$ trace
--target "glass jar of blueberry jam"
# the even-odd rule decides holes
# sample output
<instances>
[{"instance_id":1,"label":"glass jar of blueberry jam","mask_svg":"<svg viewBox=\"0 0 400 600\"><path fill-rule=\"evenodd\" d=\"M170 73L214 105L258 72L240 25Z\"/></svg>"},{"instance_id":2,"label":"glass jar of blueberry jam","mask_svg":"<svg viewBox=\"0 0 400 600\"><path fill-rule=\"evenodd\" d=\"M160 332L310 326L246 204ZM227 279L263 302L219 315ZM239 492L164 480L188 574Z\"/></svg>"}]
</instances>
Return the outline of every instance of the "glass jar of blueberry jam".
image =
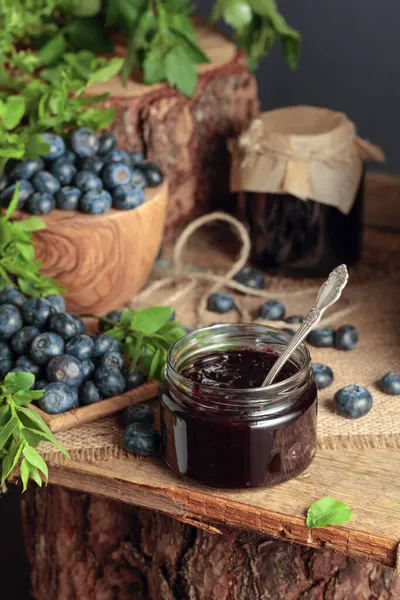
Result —
<instances>
[{"instance_id":1,"label":"glass jar of blueberry jam","mask_svg":"<svg viewBox=\"0 0 400 600\"><path fill-rule=\"evenodd\" d=\"M209 327L192 332L180 339L170 350L166 367L164 387L161 397L161 423L162 453L167 464L177 473L203 484L224 488L243 488L275 485L299 475L313 460L316 445L317 390L313 379L309 352L304 343L296 350L273 384L265 388L260 387L268 371L290 339L291 335L273 328L252 324L232 325L228 324Z\"/></svg>"}]
</instances>

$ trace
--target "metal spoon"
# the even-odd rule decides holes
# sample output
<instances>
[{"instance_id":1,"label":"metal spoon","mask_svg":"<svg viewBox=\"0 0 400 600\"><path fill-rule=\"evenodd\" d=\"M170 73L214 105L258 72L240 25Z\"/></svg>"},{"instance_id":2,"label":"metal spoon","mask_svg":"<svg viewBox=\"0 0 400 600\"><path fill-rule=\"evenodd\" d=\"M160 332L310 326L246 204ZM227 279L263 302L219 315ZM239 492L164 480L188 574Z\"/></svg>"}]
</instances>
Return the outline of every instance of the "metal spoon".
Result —
<instances>
[{"instance_id":1,"label":"metal spoon","mask_svg":"<svg viewBox=\"0 0 400 600\"><path fill-rule=\"evenodd\" d=\"M300 327L293 337L289 344L276 361L263 382L261 388L271 384L286 362L297 347L306 337L311 329L319 322L324 312L340 298L342 292L348 281L348 271L346 265L342 264L333 270L326 281L321 287L318 293L315 303L310 311L305 317Z\"/></svg>"}]
</instances>

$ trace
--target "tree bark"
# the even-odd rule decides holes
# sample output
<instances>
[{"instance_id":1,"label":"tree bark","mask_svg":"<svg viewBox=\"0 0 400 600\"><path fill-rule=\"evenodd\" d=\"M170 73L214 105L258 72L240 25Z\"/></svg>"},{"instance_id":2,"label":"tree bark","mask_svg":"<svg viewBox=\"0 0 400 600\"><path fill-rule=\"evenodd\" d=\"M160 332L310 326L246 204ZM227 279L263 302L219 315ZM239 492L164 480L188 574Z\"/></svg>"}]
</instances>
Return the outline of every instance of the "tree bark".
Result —
<instances>
[{"instance_id":1,"label":"tree bark","mask_svg":"<svg viewBox=\"0 0 400 600\"><path fill-rule=\"evenodd\" d=\"M329 551L314 550L243 531L222 527L222 535L207 532L152 511L53 486L42 490L31 486L22 499L22 516L27 554L31 565L32 592L35 600L288 600L400 600L400 584L391 569L372 563L363 563Z\"/></svg>"}]
</instances>

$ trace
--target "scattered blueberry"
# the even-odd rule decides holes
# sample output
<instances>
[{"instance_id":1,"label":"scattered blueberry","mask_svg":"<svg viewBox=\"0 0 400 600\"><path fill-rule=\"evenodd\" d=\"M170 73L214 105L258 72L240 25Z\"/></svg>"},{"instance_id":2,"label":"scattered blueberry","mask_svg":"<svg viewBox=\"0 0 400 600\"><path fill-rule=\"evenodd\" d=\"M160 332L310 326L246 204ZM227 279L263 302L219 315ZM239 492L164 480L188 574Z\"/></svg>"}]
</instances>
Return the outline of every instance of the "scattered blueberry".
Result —
<instances>
[{"instance_id":1,"label":"scattered blueberry","mask_svg":"<svg viewBox=\"0 0 400 600\"><path fill-rule=\"evenodd\" d=\"M83 406L88 405L101 401L103 399L101 395L99 390L93 381L87 381L79 388L79 396L80 402Z\"/></svg>"},{"instance_id":2,"label":"scattered blueberry","mask_svg":"<svg viewBox=\"0 0 400 600\"><path fill-rule=\"evenodd\" d=\"M315 347L324 348L333 347L335 342L335 334L334 330L332 326L326 326L317 328L311 331L307 338L308 343Z\"/></svg>"},{"instance_id":3,"label":"scattered blueberry","mask_svg":"<svg viewBox=\"0 0 400 600\"><path fill-rule=\"evenodd\" d=\"M103 356L102 355L107 352L111 352L114 340L109 336L105 334L101 334L95 337L94 344L94 356L97 357Z\"/></svg>"},{"instance_id":4,"label":"scattered blueberry","mask_svg":"<svg viewBox=\"0 0 400 600\"><path fill-rule=\"evenodd\" d=\"M71 146L73 151L81 158L94 156L97 152L99 148L99 141L93 131L87 128L79 128L72 133L71 140Z\"/></svg>"},{"instance_id":5,"label":"scattered blueberry","mask_svg":"<svg viewBox=\"0 0 400 600\"><path fill-rule=\"evenodd\" d=\"M138 187L134 187L130 184L117 186L113 191L112 195L113 201L113 207L124 210L130 210L138 207L144 202L145 198L143 189Z\"/></svg>"},{"instance_id":6,"label":"scattered blueberry","mask_svg":"<svg viewBox=\"0 0 400 600\"><path fill-rule=\"evenodd\" d=\"M282 332L283 331L291 335L293 335L297 332L292 328L290 328L284 327L286 328L282 328Z\"/></svg>"},{"instance_id":7,"label":"scattered blueberry","mask_svg":"<svg viewBox=\"0 0 400 600\"><path fill-rule=\"evenodd\" d=\"M124 448L128 451L138 456L153 456L157 454L159 446L159 435L156 430L143 423L131 423L126 429L124 433L123 442Z\"/></svg>"},{"instance_id":8,"label":"scattered blueberry","mask_svg":"<svg viewBox=\"0 0 400 600\"><path fill-rule=\"evenodd\" d=\"M141 370L135 369L131 372L129 368L122 368L122 374L125 380L126 386L126 391L131 390L136 388L140 386L146 382L147 378Z\"/></svg>"},{"instance_id":9,"label":"scattered blueberry","mask_svg":"<svg viewBox=\"0 0 400 600\"><path fill-rule=\"evenodd\" d=\"M235 301L232 295L225 293L212 293L208 298L207 305L207 309L214 312L221 313L226 313L230 311L235 308Z\"/></svg>"},{"instance_id":10,"label":"scattered blueberry","mask_svg":"<svg viewBox=\"0 0 400 600\"><path fill-rule=\"evenodd\" d=\"M249 267L244 267L234 276L234 280L241 284L253 289L261 289L261 290L265 288L265 279L263 273L257 269Z\"/></svg>"},{"instance_id":11,"label":"scattered blueberry","mask_svg":"<svg viewBox=\"0 0 400 600\"><path fill-rule=\"evenodd\" d=\"M108 153L116 148L117 142L116 138L112 133L108 132L105 132L100 136L99 141L98 154L103 155Z\"/></svg>"},{"instance_id":12,"label":"scattered blueberry","mask_svg":"<svg viewBox=\"0 0 400 600\"><path fill-rule=\"evenodd\" d=\"M124 185L130 183L132 175L132 171L127 164L121 162L115 163L107 164L104 168L102 172L102 177L105 185L108 189L112 189L118 186Z\"/></svg>"},{"instance_id":13,"label":"scattered blueberry","mask_svg":"<svg viewBox=\"0 0 400 600\"><path fill-rule=\"evenodd\" d=\"M13 286L9 285L4 287L0 292L0 304L13 304L21 308L27 299L18 289Z\"/></svg>"},{"instance_id":14,"label":"scattered blueberry","mask_svg":"<svg viewBox=\"0 0 400 600\"><path fill-rule=\"evenodd\" d=\"M332 369L328 366L321 363L312 363L312 367L313 375L316 385L318 389L323 389L331 385L333 381L333 373Z\"/></svg>"},{"instance_id":15,"label":"scattered blueberry","mask_svg":"<svg viewBox=\"0 0 400 600\"><path fill-rule=\"evenodd\" d=\"M19 162L14 168L11 174L11 178L15 181L22 179L29 179L37 172L44 169L44 161L40 158L36 158L34 159L30 159Z\"/></svg>"},{"instance_id":16,"label":"scattered blueberry","mask_svg":"<svg viewBox=\"0 0 400 600\"><path fill-rule=\"evenodd\" d=\"M66 186L70 185L77 173L77 169L74 164L68 161L61 157L62 158L57 159L51 167L51 172L59 181L62 186Z\"/></svg>"},{"instance_id":17,"label":"scattered blueberry","mask_svg":"<svg viewBox=\"0 0 400 600\"><path fill-rule=\"evenodd\" d=\"M103 161L100 157L96 156L92 156L94 157L88 157L82 160L81 165L81 170L91 172L97 175L99 174L102 169L104 165Z\"/></svg>"},{"instance_id":18,"label":"scattered blueberry","mask_svg":"<svg viewBox=\"0 0 400 600\"><path fill-rule=\"evenodd\" d=\"M19 357L18 358L15 364L16 368L23 368L25 369L37 377L39 377L40 376L42 371L40 365L36 364L28 355L23 355Z\"/></svg>"},{"instance_id":19,"label":"scattered blueberry","mask_svg":"<svg viewBox=\"0 0 400 600\"><path fill-rule=\"evenodd\" d=\"M144 162L145 158L143 152L139 151L131 151L133 152L129 152L130 161L132 166L140 165Z\"/></svg>"},{"instance_id":20,"label":"scattered blueberry","mask_svg":"<svg viewBox=\"0 0 400 600\"><path fill-rule=\"evenodd\" d=\"M46 299L42 298L31 298L25 302L22 308L22 311L25 323L40 328L44 326L50 315L54 314L54 310L50 303Z\"/></svg>"},{"instance_id":21,"label":"scattered blueberry","mask_svg":"<svg viewBox=\"0 0 400 600\"><path fill-rule=\"evenodd\" d=\"M30 356L34 362L40 365L46 365L53 357L63 355L65 345L63 339L59 334L52 332L45 332L36 336L32 341L30 347Z\"/></svg>"},{"instance_id":22,"label":"scattered blueberry","mask_svg":"<svg viewBox=\"0 0 400 600\"><path fill-rule=\"evenodd\" d=\"M115 352L107 352L101 356L98 362L99 367L106 367L110 366L114 367L119 370L123 369L124 364L124 360L123 356L119 353Z\"/></svg>"},{"instance_id":23,"label":"scattered blueberry","mask_svg":"<svg viewBox=\"0 0 400 600\"><path fill-rule=\"evenodd\" d=\"M54 382L46 384L45 392L38 402L40 408L48 414L59 414L70 410L74 407L75 395L72 389L64 383L57 382Z\"/></svg>"},{"instance_id":24,"label":"scattered blueberry","mask_svg":"<svg viewBox=\"0 0 400 600\"><path fill-rule=\"evenodd\" d=\"M18 307L12 304L5 303L5 304L0 305L0 340L10 339L15 333L21 329L23 325L23 321L21 313Z\"/></svg>"},{"instance_id":25,"label":"scattered blueberry","mask_svg":"<svg viewBox=\"0 0 400 600\"><path fill-rule=\"evenodd\" d=\"M61 185L57 178L48 171L43 171L36 172L32 179L32 183L36 191L43 193L47 192L48 193L53 195L57 193L60 189Z\"/></svg>"},{"instance_id":26,"label":"scattered blueberry","mask_svg":"<svg viewBox=\"0 0 400 600\"><path fill-rule=\"evenodd\" d=\"M71 387L75 387L81 384L83 379L80 367L80 361L73 356L66 354L53 357L48 363L46 372L47 374L47 379L51 382L62 382Z\"/></svg>"},{"instance_id":27,"label":"scattered blueberry","mask_svg":"<svg viewBox=\"0 0 400 600\"><path fill-rule=\"evenodd\" d=\"M56 205L58 209L65 210L78 210L79 200L83 192L78 188L74 186L63 186L56 196Z\"/></svg>"},{"instance_id":28,"label":"scattered blueberry","mask_svg":"<svg viewBox=\"0 0 400 600\"><path fill-rule=\"evenodd\" d=\"M130 183L134 188L144 189L146 187L147 183L146 178L143 172L138 168L134 168L132 172L132 175Z\"/></svg>"},{"instance_id":29,"label":"scattered blueberry","mask_svg":"<svg viewBox=\"0 0 400 600\"><path fill-rule=\"evenodd\" d=\"M303 319L304 317L300 315L292 315L290 316L285 318L285 322L289 324L301 324L303 323Z\"/></svg>"},{"instance_id":30,"label":"scattered blueberry","mask_svg":"<svg viewBox=\"0 0 400 600\"><path fill-rule=\"evenodd\" d=\"M80 366L83 379L83 381L86 381L91 378L95 371L95 365L93 361L89 359L81 361L81 365Z\"/></svg>"},{"instance_id":31,"label":"scattered blueberry","mask_svg":"<svg viewBox=\"0 0 400 600\"><path fill-rule=\"evenodd\" d=\"M381 379L380 383L380 387L383 392L390 395L400 395L400 372L389 372Z\"/></svg>"},{"instance_id":32,"label":"scattered blueberry","mask_svg":"<svg viewBox=\"0 0 400 600\"><path fill-rule=\"evenodd\" d=\"M35 215L42 215L47 214L55 208L56 204L55 199L53 195L46 192L44 193L40 192L36 192L30 196L26 202L25 209L28 212Z\"/></svg>"},{"instance_id":33,"label":"scattered blueberry","mask_svg":"<svg viewBox=\"0 0 400 600\"><path fill-rule=\"evenodd\" d=\"M65 144L63 139L59 136L55 134L51 133L43 133L42 136L43 140L50 145L49 152L42 157L48 160L52 160L56 159L60 157L64 154L65 150Z\"/></svg>"},{"instance_id":34,"label":"scattered blueberry","mask_svg":"<svg viewBox=\"0 0 400 600\"><path fill-rule=\"evenodd\" d=\"M19 190L18 203L17 208L22 209L30 195L34 193L34 189L31 182L23 179L18 182L19 184ZM11 200L15 191L16 183L14 183L3 190L0 194L0 206L7 206Z\"/></svg>"},{"instance_id":35,"label":"scattered blueberry","mask_svg":"<svg viewBox=\"0 0 400 600\"><path fill-rule=\"evenodd\" d=\"M285 306L280 302L276 300L270 300L263 303L260 307L260 315L262 319L269 320L283 320L285 313Z\"/></svg>"},{"instance_id":36,"label":"scattered blueberry","mask_svg":"<svg viewBox=\"0 0 400 600\"><path fill-rule=\"evenodd\" d=\"M106 190L102 190L101 192L94 191L90 191L86 193L81 197L79 205L81 211L87 214L94 214L98 215L107 212L111 208L112 204L112 199L110 194Z\"/></svg>"},{"instance_id":37,"label":"scattered blueberry","mask_svg":"<svg viewBox=\"0 0 400 600\"><path fill-rule=\"evenodd\" d=\"M97 369L95 373L95 382L102 396L106 398L121 395L125 390L125 380L119 370L112 366L105 366Z\"/></svg>"},{"instance_id":38,"label":"scattered blueberry","mask_svg":"<svg viewBox=\"0 0 400 600\"><path fill-rule=\"evenodd\" d=\"M61 312L59 313L65 312L66 308L66 305L65 300L62 296L54 294L46 297L46 299L52 306L56 312Z\"/></svg>"},{"instance_id":39,"label":"scattered blueberry","mask_svg":"<svg viewBox=\"0 0 400 600\"><path fill-rule=\"evenodd\" d=\"M361 386L353 385L348 385L335 393L334 400L336 411L341 415L350 418L359 418L368 413L372 406L372 397L369 391Z\"/></svg>"},{"instance_id":40,"label":"scattered blueberry","mask_svg":"<svg viewBox=\"0 0 400 600\"><path fill-rule=\"evenodd\" d=\"M79 334L78 327L77 323L74 317L67 313L57 313L59 314L52 315L49 320L49 330L57 333L66 341L74 337Z\"/></svg>"},{"instance_id":41,"label":"scattered blueberry","mask_svg":"<svg viewBox=\"0 0 400 600\"><path fill-rule=\"evenodd\" d=\"M24 326L24 327L14 334L14 335L11 339L11 346L14 352L20 355L28 353L32 342L34 338L40 334L40 330L34 326Z\"/></svg>"},{"instance_id":42,"label":"scattered blueberry","mask_svg":"<svg viewBox=\"0 0 400 600\"><path fill-rule=\"evenodd\" d=\"M337 329L335 337L335 345L337 349L342 350L348 351L353 349L357 346L359 338L357 329L351 325L343 325Z\"/></svg>"},{"instance_id":43,"label":"scattered blueberry","mask_svg":"<svg viewBox=\"0 0 400 600\"><path fill-rule=\"evenodd\" d=\"M7 374L7 373L11 371L13 367L13 361L9 359L0 359L0 380L4 379L4 378Z\"/></svg>"},{"instance_id":44,"label":"scattered blueberry","mask_svg":"<svg viewBox=\"0 0 400 600\"><path fill-rule=\"evenodd\" d=\"M92 355L94 350L94 343L93 339L89 336L85 334L80 334L67 342L65 349L66 353L71 355L82 361L89 359Z\"/></svg>"},{"instance_id":45,"label":"scattered blueberry","mask_svg":"<svg viewBox=\"0 0 400 600\"><path fill-rule=\"evenodd\" d=\"M155 187L161 184L164 179L163 174L158 164L153 162L148 162L141 165L141 169L145 176L148 187Z\"/></svg>"},{"instance_id":46,"label":"scattered blueberry","mask_svg":"<svg viewBox=\"0 0 400 600\"><path fill-rule=\"evenodd\" d=\"M118 323L120 320L122 314L122 310L114 310L104 315L104 317L116 323ZM100 320L99 323L99 327L100 331L106 331L112 327L110 324Z\"/></svg>"},{"instance_id":47,"label":"scattered blueberry","mask_svg":"<svg viewBox=\"0 0 400 600\"><path fill-rule=\"evenodd\" d=\"M129 154L125 151L121 149L113 149L104 156L104 160L106 164L115 163L125 163L127 166L131 163Z\"/></svg>"},{"instance_id":48,"label":"scattered blueberry","mask_svg":"<svg viewBox=\"0 0 400 600\"><path fill-rule=\"evenodd\" d=\"M154 409L149 405L144 403L140 403L135 405L130 405L121 411L118 418L119 422L122 427L126 427L133 423L142 423L146 424L150 426L154 424Z\"/></svg>"},{"instance_id":49,"label":"scattered blueberry","mask_svg":"<svg viewBox=\"0 0 400 600\"><path fill-rule=\"evenodd\" d=\"M100 192L103 188L103 182L98 176L93 173L89 171L81 171L76 175L74 183L82 192L87 192L91 191Z\"/></svg>"}]
</instances>

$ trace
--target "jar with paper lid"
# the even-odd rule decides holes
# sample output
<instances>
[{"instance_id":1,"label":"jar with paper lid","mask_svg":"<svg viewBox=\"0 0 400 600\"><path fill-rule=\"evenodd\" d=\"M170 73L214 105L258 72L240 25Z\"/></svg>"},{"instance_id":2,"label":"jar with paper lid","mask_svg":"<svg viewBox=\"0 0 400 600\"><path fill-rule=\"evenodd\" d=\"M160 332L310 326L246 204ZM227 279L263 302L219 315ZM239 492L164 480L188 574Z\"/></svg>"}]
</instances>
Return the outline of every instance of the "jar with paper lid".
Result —
<instances>
[{"instance_id":1,"label":"jar with paper lid","mask_svg":"<svg viewBox=\"0 0 400 600\"><path fill-rule=\"evenodd\" d=\"M249 128L229 144L232 155L230 187L236 199L234 212L248 227L252 242L252 261L268 271L291 275L325 277L337 264L346 263L349 267L359 260L362 247L364 178L364 160L384 161L384 155L380 148L357 136L355 126L344 114L323 108L299 106L265 112L252 122Z\"/></svg>"}]
</instances>

